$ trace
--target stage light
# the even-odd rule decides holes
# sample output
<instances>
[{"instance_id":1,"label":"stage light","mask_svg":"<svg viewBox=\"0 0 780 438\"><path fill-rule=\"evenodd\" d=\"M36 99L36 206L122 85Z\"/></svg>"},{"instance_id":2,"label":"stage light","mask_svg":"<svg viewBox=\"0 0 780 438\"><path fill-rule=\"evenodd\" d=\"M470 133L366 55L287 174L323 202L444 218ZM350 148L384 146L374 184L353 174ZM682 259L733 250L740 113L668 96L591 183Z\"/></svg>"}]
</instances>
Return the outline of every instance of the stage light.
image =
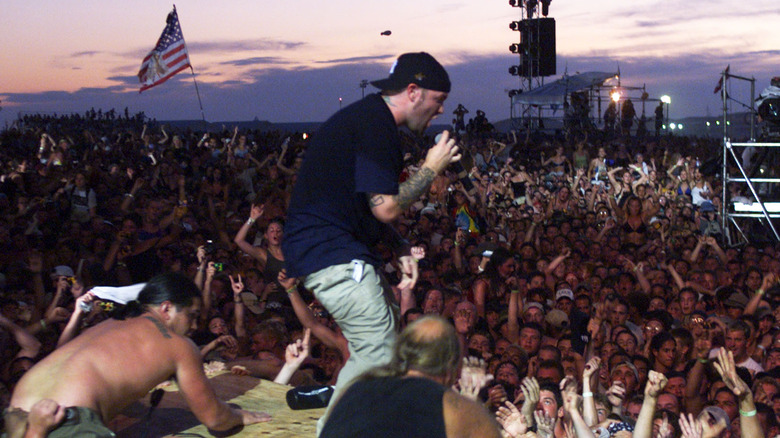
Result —
<instances>
[{"instance_id":1,"label":"stage light","mask_svg":"<svg viewBox=\"0 0 780 438\"><path fill-rule=\"evenodd\" d=\"M520 66L514 65L508 69L509 74L515 76L521 75L520 74Z\"/></svg>"},{"instance_id":2,"label":"stage light","mask_svg":"<svg viewBox=\"0 0 780 438\"><path fill-rule=\"evenodd\" d=\"M706 123L707 128L708 127L712 125L711 124L708 120Z\"/></svg>"},{"instance_id":3,"label":"stage light","mask_svg":"<svg viewBox=\"0 0 780 438\"><path fill-rule=\"evenodd\" d=\"M666 104L670 104L671 103L671 99L670 96L666 95L662 95L664 96L661 96L660 101Z\"/></svg>"},{"instance_id":4,"label":"stage light","mask_svg":"<svg viewBox=\"0 0 780 438\"><path fill-rule=\"evenodd\" d=\"M669 126L671 130L675 130L677 126L676 125L675 123L670 123L670 125Z\"/></svg>"},{"instance_id":5,"label":"stage light","mask_svg":"<svg viewBox=\"0 0 780 438\"><path fill-rule=\"evenodd\" d=\"M619 91L615 90L610 94L611 100L617 103L620 99L621 98L621 94Z\"/></svg>"},{"instance_id":6,"label":"stage light","mask_svg":"<svg viewBox=\"0 0 780 438\"><path fill-rule=\"evenodd\" d=\"M551 1L552 0L541 0L542 4L542 15L546 17L549 13L549 8Z\"/></svg>"},{"instance_id":7,"label":"stage light","mask_svg":"<svg viewBox=\"0 0 780 438\"><path fill-rule=\"evenodd\" d=\"M509 5L512 7L517 7L521 5L522 1L514 0L509 0ZM519 3L521 4L518 4Z\"/></svg>"},{"instance_id":8,"label":"stage light","mask_svg":"<svg viewBox=\"0 0 780 438\"><path fill-rule=\"evenodd\" d=\"M515 43L509 46L510 53L519 53L520 49L520 48L519 44Z\"/></svg>"},{"instance_id":9,"label":"stage light","mask_svg":"<svg viewBox=\"0 0 780 438\"><path fill-rule=\"evenodd\" d=\"M509 24L509 28L514 31L519 31L521 23L519 22L521 21L514 21Z\"/></svg>"},{"instance_id":10,"label":"stage light","mask_svg":"<svg viewBox=\"0 0 780 438\"><path fill-rule=\"evenodd\" d=\"M682 130L683 128L683 124L679 123L681 124L678 124L678 130Z\"/></svg>"},{"instance_id":11,"label":"stage light","mask_svg":"<svg viewBox=\"0 0 780 438\"><path fill-rule=\"evenodd\" d=\"M720 126L718 125L720 125L720 121L718 121L720 120L716 121L716 125Z\"/></svg>"},{"instance_id":12,"label":"stage light","mask_svg":"<svg viewBox=\"0 0 780 438\"><path fill-rule=\"evenodd\" d=\"M517 89L513 89L508 91L508 94L510 98L519 95L523 92L523 90Z\"/></svg>"}]
</instances>

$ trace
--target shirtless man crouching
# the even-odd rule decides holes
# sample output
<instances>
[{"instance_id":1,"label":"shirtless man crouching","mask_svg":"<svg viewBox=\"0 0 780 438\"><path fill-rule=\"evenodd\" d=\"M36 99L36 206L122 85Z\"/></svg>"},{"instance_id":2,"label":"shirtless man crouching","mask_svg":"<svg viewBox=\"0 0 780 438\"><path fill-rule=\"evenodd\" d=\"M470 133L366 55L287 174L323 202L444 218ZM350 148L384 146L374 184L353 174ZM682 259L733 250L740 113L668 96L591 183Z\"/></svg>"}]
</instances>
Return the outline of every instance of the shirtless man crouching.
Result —
<instances>
[{"instance_id":1,"label":"shirtless man crouching","mask_svg":"<svg viewBox=\"0 0 780 438\"><path fill-rule=\"evenodd\" d=\"M42 360L25 374L14 390L7 416L30 411L37 402L48 399L65 408L65 418L49 432L48 437L65 437L80 436L89 431L100 437L114 435L104 424L129 405L147 394L157 385L174 376L190 408L199 421L212 430L224 431L240 425L245 425L271 420L268 414L232 408L217 398L204 373L201 356L196 346L185 335L194 327L200 307L200 293L191 280L178 274L161 274L149 281L139 294L137 302L128 303L128 320L108 320L86 331ZM6 421L7 426L21 423L21 430L7 430L9 437L23 436L27 422Z\"/></svg>"}]
</instances>

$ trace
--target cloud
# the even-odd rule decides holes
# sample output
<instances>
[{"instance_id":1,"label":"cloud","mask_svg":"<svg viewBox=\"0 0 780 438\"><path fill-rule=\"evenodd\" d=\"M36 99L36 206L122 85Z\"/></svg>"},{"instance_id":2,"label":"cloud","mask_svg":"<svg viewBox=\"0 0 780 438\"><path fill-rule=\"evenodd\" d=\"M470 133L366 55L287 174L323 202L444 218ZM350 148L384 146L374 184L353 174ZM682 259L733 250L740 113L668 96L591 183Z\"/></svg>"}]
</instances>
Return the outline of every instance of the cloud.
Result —
<instances>
[{"instance_id":1,"label":"cloud","mask_svg":"<svg viewBox=\"0 0 780 438\"><path fill-rule=\"evenodd\" d=\"M383 61L390 57L395 56L391 54L385 54L383 55L364 56L345 58L335 59L320 61L316 61L317 64L343 64L360 62L373 61Z\"/></svg>"},{"instance_id":2,"label":"cloud","mask_svg":"<svg viewBox=\"0 0 780 438\"><path fill-rule=\"evenodd\" d=\"M295 49L305 45L305 42L264 39L255 39L253 40L245 40L205 42L196 41L194 42L187 42L188 47L191 52L229 52L252 51L289 50Z\"/></svg>"},{"instance_id":3,"label":"cloud","mask_svg":"<svg viewBox=\"0 0 780 438\"><path fill-rule=\"evenodd\" d=\"M748 52L748 55L755 56L755 55L764 56L780 56L780 50L763 50L765 51L760 51Z\"/></svg>"},{"instance_id":4,"label":"cloud","mask_svg":"<svg viewBox=\"0 0 780 438\"><path fill-rule=\"evenodd\" d=\"M669 24L668 22L656 21L650 21L636 20L635 24L640 27L655 27L664 26Z\"/></svg>"},{"instance_id":5,"label":"cloud","mask_svg":"<svg viewBox=\"0 0 780 438\"><path fill-rule=\"evenodd\" d=\"M238 59L234 60L226 61L219 63L222 65L227 65L242 66L262 64L285 64L290 62L278 57L252 57L250 58Z\"/></svg>"},{"instance_id":6,"label":"cloud","mask_svg":"<svg viewBox=\"0 0 780 438\"><path fill-rule=\"evenodd\" d=\"M119 75L121 76L112 76L105 78L111 81L119 82L128 85L139 86L139 80L138 76L131 76L127 75L125 76Z\"/></svg>"},{"instance_id":7,"label":"cloud","mask_svg":"<svg viewBox=\"0 0 780 438\"><path fill-rule=\"evenodd\" d=\"M80 52L76 52L71 54L70 56L71 58L86 57L91 57L98 54L102 53L104 52L98 51L82 51Z\"/></svg>"}]
</instances>

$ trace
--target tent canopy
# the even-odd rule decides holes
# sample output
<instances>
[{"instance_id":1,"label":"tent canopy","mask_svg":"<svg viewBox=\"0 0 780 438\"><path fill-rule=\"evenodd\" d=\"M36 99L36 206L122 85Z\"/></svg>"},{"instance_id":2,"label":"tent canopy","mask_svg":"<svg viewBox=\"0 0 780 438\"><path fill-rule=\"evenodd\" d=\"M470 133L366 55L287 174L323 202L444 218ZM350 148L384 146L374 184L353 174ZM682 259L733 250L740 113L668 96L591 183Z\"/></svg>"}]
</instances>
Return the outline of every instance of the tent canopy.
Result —
<instances>
[{"instance_id":1,"label":"tent canopy","mask_svg":"<svg viewBox=\"0 0 780 438\"><path fill-rule=\"evenodd\" d=\"M562 105L566 96L571 93L596 86L601 86L608 79L616 77L618 73L596 72L587 72L570 76L565 76L553 82L520 94L513 97L513 104L539 105L541 106Z\"/></svg>"}]
</instances>

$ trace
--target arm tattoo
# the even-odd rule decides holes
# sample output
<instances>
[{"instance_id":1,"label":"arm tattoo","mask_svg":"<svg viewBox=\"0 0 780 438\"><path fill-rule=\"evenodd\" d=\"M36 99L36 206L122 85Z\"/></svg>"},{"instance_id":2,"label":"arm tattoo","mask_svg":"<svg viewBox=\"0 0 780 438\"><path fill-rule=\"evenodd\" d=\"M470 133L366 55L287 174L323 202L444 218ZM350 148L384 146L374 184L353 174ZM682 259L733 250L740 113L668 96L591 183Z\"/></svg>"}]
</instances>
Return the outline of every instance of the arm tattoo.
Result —
<instances>
[{"instance_id":1,"label":"arm tattoo","mask_svg":"<svg viewBox=\"0 0 780 438\"><path fill-rule=\"evenodd\" d=\"M383 196L384 195L378 194L369 197L369 205L372 209L373 208L382 204L386 201L385 200Z\"/></svg>"},{"instance_id":2,"label":"arm tattoo","mask_svg":"<svg viewBox=\"0 0 780 438\"><path fill-rule=\"evenodd\" d=\"M145 318L153 322L165 338L172 338L167 329L162 323L162 322L150 316L146 316Z\"/></svg>"},{"instance_id":3,"label":"arm tattoo","mask_svg":"<svg viewBox=\"0 0 780 438\"><path fill-rule=\"evenodd\" d=\"M429 189L436 175L433 170L423 166L419 171L399 186L399 194L394 196L396 201L402 210L406 210L413 203L424 193Z\"/></svg>"}]
</instances>

